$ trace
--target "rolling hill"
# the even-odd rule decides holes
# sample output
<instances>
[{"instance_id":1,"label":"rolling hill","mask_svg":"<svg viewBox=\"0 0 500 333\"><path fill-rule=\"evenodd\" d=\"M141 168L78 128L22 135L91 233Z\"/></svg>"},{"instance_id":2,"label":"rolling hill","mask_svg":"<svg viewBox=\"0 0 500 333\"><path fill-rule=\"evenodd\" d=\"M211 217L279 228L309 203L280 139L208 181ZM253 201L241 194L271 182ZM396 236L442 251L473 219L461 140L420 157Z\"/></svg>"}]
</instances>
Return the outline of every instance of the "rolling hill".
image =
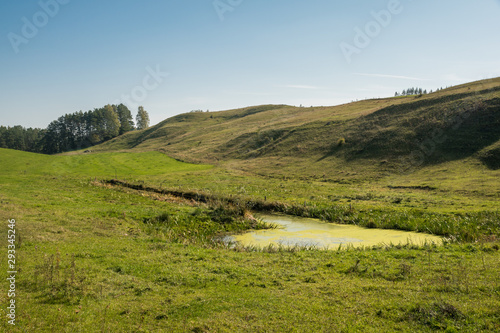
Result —
<instances>
[{"instance_id":1,"label":"rolling hill","mask_svg":"<svg viewBox=\"0 0 500 333\"><path fill-rule=\"evenodd\" d=\"M128 133L96 147L94 151L107 151L128 150L144 151L155 150L185 161L211 164L222 163L233 168L267 174L282 173L329 177L346 168L359 172L368 168L378 176L394 172L402 174L419 170L425 167L456 161L471 161L478 162L490 170L500 169L500 77L453 87L430 94L367 100L331 107L296 107L284 105L265 105L227 111L190 113L175 116L145 130Z\"/></svg>"}]
</instances>

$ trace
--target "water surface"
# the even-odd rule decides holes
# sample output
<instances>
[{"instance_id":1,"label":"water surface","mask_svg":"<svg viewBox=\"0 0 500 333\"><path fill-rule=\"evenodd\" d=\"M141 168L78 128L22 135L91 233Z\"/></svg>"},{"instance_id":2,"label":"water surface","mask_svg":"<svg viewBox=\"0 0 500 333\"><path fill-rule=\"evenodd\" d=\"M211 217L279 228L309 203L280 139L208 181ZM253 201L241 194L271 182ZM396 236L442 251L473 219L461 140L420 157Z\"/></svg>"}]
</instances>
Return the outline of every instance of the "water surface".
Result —
<instances>
[{"instance_id":1,"label":"water surface","mask_svg":"<svg viewBox=\"0 0 500 333\"><path fill-rule=\"evenodd\" d=\"M235 241L244 246L257 246L264 247L272 244L276 245L295 246L315 246L321 248L337 249L341 246L355 246L353 247L380 245L381 244L405 244L409 243L421 245L428 243L442 244L441 237L420 233L382 229L371 229L350 225L342 225L324 222L317 219L306 218L272 214L274 215L256 215L266 222L273 223L279 226L275 229L252 231L239 235L229 237L229 240Z\"/></svg>"}]
</instances>

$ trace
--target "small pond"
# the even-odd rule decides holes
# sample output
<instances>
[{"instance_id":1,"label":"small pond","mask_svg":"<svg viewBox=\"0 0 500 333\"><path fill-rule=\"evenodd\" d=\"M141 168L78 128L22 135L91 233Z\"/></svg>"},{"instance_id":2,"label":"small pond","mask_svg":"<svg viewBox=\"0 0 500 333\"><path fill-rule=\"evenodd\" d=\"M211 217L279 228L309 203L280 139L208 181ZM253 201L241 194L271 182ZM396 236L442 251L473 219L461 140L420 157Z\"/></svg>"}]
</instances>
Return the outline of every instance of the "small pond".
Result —
<instances>
[{"instance_id":1,"label":"small pond","mask_svg":"<svg viewBox=\"0 0 500 333\"><path fill-rule=\"evenodd\" d=\"M371 229L350 225L342 225L324 222L316 219L274 214L272 215L255 215L259 218L266 222L275 224L279 228L264 230L252 231L239 235L230 236L225 239L228 241L233 241L245 246L255 246L264 247L269 245L300 246L314 246L320 248L337 249L341 246L355 246L353 247L380 245L381 244L389 245L405 244L409 243L413 244L422 245L426 243L431 243L442 244L442 238L437 236L421 233L382 229Z\"/></svg>"}]
</instances>

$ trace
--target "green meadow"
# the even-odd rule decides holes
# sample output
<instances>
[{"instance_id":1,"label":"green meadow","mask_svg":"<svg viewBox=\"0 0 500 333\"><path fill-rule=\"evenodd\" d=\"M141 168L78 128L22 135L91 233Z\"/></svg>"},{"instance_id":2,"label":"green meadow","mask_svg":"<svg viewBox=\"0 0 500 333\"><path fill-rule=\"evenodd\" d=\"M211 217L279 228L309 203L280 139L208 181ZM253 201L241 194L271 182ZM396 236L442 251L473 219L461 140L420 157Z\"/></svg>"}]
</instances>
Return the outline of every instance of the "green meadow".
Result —
<instances>
[{"instance_id":1,"label":"green meadow","mask_svg":"<svg viewBox=\"0 0 500 333\"><path fill-rule=\"evenodd\" d=\"M27 332L500 332L500 160L500 79L493 79L447 89L433 94L364 101L333 107L300 108L288 106L262 106L219 112L182 114L143 131L133 131L92 148L92 152L79 151L51 156L0 149L0 234L2 290L0 297L0 331ZM262 248L225 243L220 239L227 235L274 227L252 217L257 212L281 213L370 228L406 230L443 236L444 244L384 244L362 248L333 249L268 246ZM8 324L8 221L15 219L16 313L15 326Z\"/></svg>"},{"instance_id":2,"label":"green meadow","mask_svg":"<svg viewBox=\"0 0 500 333\"><path fill-rule=\"evenodd\" d=\"M443 246L399 246L329 251L310 249L268 247L263 249L232 248L210 240L212 236L254 228L238 211L224 210L223 192L239 198L242 203L261 195L266 180L204 165L193 165L177 161L158 153L117 153L47 156L7 150L1 150L1 231L6 236L8 219L16 219L17 257L16 327L10 326L5 319L0 323L3 330L24 332L65 331L92 332L281 332L433 331L494 331L500 328L500 258L497 242L485 238L472 242L450 242ZM192 190L196 180L201 181L200 192L216 194L214 202L202 203L114 186L107 186L98 180L113 179L115 175L141 185L149 177L164 188ZM280 201L280 192L295 193L300 200L310 191L310 182L283 182L281 188L271 181L267 201ZM2 293L2 312L7 308L7 293ZM7 272L6 260L2 260L1 271ZM2 237L2 248L6 249L6 237ZM381 208L380 215L390 213Z\"/></svg>"}]
</instances>

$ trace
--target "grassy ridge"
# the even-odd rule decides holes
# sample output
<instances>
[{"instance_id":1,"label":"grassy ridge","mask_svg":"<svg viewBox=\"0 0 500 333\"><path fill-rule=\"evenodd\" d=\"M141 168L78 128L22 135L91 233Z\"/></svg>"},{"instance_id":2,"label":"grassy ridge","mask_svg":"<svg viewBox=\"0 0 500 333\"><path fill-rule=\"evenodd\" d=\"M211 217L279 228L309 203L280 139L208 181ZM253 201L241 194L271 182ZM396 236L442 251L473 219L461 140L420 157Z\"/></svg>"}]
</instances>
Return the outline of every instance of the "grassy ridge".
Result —
<instances>
[{"instance_id":1,"label":"grassy ridge","mask_svg":"<svg viewBox=\"0 0 500 333\"><path fill-rule=\"evenodd\" d=\"M475 82L447 89L428 95L369 100L332 107L301 108L282 105L253 107L222 112L190 113L173 117L147 130L127 134L97 147L97 151L130 150L138 152L156 150L186 161L204 162L218 166L232 174L228 177L222 173L216 173L211 182L205 182L205 177L180 179L178 184L217 191L217 181L223 182L222 192L235 181L245 184L245 189L254 188L258 177L272 183L270 192L285 199L304 201L314 195L316 201L327 202L329 198L339 204L374 205L392 206L397 201L399 207L445 211L497 210L500 191L499 149L500 145L500 78ZM257 195L265 196L266 184L261 184L253 192ZM297 179L312 183L314 186L286 184ZM158 178L142 180L156 187L162 179ZM281 197L275 188L285 182ZM418 190L425 187L433 189L429 191ZM247 182L247 175L253 180Z\"/></svg>"},{"instance_id":2,"label":"grassy ridge","mask_svg":"<svg viewBox=\"0 0 500 333\"><path fill-rule=\"evenodd\" d=\"M327 176L332 175L337 166L347 161L353 168L362 168L364 163L385 162L373 169L373 174L379 176L388 171L407 171L409 163L415 170L428 165L463 159L472 156L494 170L495 160L487 163L487 151L493 151L500 141L500 78L471 83L447 89L428 95L369 100L332 107L320 107L302 108L280 105L261 106L221 112L199 113L190 113L172 117L147 130L129 133L95 148L101 151L122 149L151 150L160 150L187 161L205 161L212 163L222 160L232 162L231 166L245 169L246 163L254 159L267 160L287 158L297 161L305 158L315 171L323 169ZM284 174L305 174L292 167L284 168ZM273 174L272 170L262 168L261 172Z\"/></svg>"}]
</instances>

